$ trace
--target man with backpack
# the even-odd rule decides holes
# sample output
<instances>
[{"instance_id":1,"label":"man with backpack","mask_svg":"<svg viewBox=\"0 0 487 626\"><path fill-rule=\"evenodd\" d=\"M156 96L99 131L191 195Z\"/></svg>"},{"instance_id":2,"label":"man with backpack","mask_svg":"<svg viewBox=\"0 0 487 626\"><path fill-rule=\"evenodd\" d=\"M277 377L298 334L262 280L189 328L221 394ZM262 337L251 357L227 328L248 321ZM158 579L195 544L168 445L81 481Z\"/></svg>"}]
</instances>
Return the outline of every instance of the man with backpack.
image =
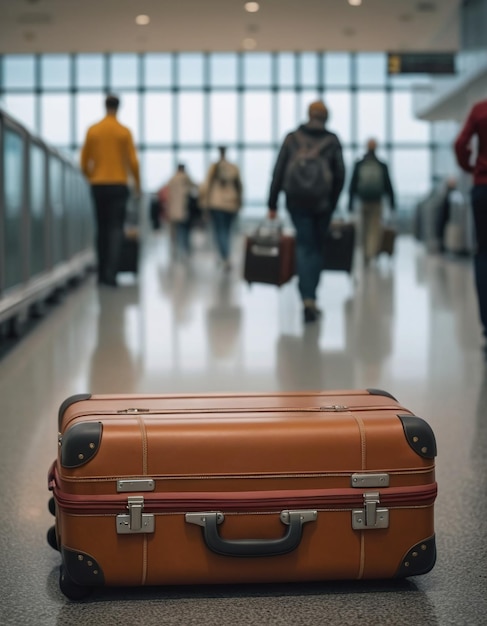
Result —
<instances>
[{"instance_id":1,"label":"man with backpack","mask_svg":"<svg viewBox=\"0 0 487 626\"><path fill-rule=\"evenodd\" d=\"M376 157L377 142L373 139L369 139L367 143L367 151L363 158L356 163L353 172L349 190L349 212L353 211L355 196L361 201L363 257L365 266L379 253L383 231L382 222L383 205L382 200L384 195L388 196L391 210L395 210L395 199L387 165Z\"/></svg>"},{"instance_id":2,"label":"man with backpack","mask_svg":"<svg viewBox=\"0 0 487 626\"><path fill-rule=\"evenodd\" d=\"M268 219L276 219L278 197L281 190L285 192L287 208L296 231L296 261L299 291L303 304L304 322L313 322L320 316L320 311L316 305L316 293L324 263L324 244L326 235L344 183L345 171L341 145L336 135L325 129L325 124L328 118L328 111L323 101L317 101L310 104L308 109L309 121L287 135L280 149L273 173L268 203Z\"/></svg>"}]
</instances>

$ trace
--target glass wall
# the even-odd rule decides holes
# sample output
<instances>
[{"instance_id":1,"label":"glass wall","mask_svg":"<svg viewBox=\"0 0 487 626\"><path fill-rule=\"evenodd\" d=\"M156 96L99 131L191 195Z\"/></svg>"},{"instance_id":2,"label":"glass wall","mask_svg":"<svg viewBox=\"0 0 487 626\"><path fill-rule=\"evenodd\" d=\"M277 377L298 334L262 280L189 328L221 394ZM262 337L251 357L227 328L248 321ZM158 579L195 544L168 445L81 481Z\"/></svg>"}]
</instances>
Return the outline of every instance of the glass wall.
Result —
<instances>
[{"instance_id":1,"label":"glass wall","mask_svg":"<svg viewBox=\"0 0 487 626\"><path fill-rule=\"evenodd\" d=\"M7 55L0 58L0 103L32 131L77 159L88 127L103 116L103 101L107 92L114 92L121 97L120 121L131 129L139 151L144 189L153 192L170 177L179 161L185 162L190 174L197 182L201 181L211 161L217 157L217 145L227 144L229 156L240 166L245 187L245 215L261 215L266 203L270 179L277 151L286 133L305 121L308 103L320 96L330 108L329 130L336 132L343 144L348 180L355 160L363 153L366 140L374 136L379 142L379 155L388 161L400 208L407 210L432 187L437 164L448 162L448 149L440 133L433 133L431 124L414 118L410 93L415 76L405 81L387 75L386 55L382 53L289 52L277 53L250 52L246 53L204 53L37 55ZM347 199L344 192L340 206L346 207ZM418 75L417 80L424 82L428 77Z\"/></svg>"}]
</instances>

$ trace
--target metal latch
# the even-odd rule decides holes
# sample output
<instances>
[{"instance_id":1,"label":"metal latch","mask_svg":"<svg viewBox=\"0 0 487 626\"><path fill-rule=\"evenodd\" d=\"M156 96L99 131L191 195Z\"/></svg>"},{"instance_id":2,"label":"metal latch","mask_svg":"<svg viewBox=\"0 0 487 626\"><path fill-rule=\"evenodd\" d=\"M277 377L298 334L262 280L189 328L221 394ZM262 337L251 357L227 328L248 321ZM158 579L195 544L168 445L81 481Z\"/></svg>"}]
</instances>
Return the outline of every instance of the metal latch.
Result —
<instances>
[{"instance_id":1,"label":"metal latch","mask_svg":"<svg viewBox=\"0 0 487 626\"><path fill-rule=\"evenodd\" d=\"M143 496L129 496L127 506L129 513L117 515L116 520L118 534L149 533L154 532L155 522L153 514L143 513L144 504L144 500Z\"/></svg>"},{"instance_id":2,"label":"metal latch","mask_svg":"<svg viewBox=\"0 0 487 626\"><path fill-rule=\"evenodd\" d=\"M364 502L364 509L354 509L352 512L352 528L357 530L368 529L374 529L389 528L389 510L386 508L379 508L380 500L380 496L379 492L366 492L363 494Z\"/></svg>"}]
</instances>

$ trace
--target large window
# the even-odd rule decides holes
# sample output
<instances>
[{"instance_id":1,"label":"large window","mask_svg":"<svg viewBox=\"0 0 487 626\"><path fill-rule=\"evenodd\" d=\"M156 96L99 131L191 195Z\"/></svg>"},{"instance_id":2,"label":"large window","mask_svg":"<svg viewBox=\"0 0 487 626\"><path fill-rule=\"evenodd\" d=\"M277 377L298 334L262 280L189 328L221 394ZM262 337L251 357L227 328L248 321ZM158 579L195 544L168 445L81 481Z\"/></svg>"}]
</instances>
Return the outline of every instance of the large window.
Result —
<instances>
[{"instance_id":1,"label":"large window","mask_svg":"<svg viewBox=\"0 0 487 626\"><path fill-rule=\"evenodd\" d=\"M22 263L23 258L22 237L24 190L24 138L14 130L6 129L4 133L3 154L4 204L5 208L4 229L5 247L2 255L5 271L5 288L7 289L21 283L24 271Z\"/></svg>"},{"instance_id":2,"label":"large window","mask_svg":"<svg viewBox=\"0 0 487 626\"><path fill-rule=\"evenodd\" d=\"M366 140L371 137L378 139L381 155L387 158L400 205L406 208L433 185L434 169L452 162L443 132L433 133L431 124L416 119L412 110L412 86L419 81L428 82L427 75L404 79L387 76L386 54L380 53L314 52L248 53L189 53L4 55L0 60L0 103L14 116L49 142L78 156L88 128L104 115L103 103L106 93L114 92L121 97L119 120L131 130L139 152L144 189L154 191L170 177L179 161L185 162L196 183L202 180L211 161L216 158L218 145L228 145L228 154L241 167L244 186L244 216L263 215L270 179L279 147L285 135L306 120L308 103L322 97L330 110L328 128L337 134L343 145L348 181L354 161L364 152ZM346 189L340 201L344 208L347 202Z\"/></svg>"}]
</instances>

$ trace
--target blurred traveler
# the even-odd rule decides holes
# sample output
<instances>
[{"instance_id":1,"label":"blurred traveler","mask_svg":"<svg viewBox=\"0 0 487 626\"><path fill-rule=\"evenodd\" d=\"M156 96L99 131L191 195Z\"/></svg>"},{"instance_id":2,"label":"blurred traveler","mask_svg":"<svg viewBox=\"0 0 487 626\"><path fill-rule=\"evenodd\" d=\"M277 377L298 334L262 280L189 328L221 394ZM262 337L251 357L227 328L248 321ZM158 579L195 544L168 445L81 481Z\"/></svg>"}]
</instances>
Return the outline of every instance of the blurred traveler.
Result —
<instances>
[{"instance_id":1,"label":"blurred traveler","mask_svg":"<svg viewBox=\"0 0 487 626\"><path fill-rule=\"evenodd\" d=\"M96 238L98 261L98 282L106 285L117 286L116 277L119 264L124 234L124 224L129 196L129 174L133 179L136 193L140 194L140 180L138 159L130 130L119 123L116 117L120 102L116 96L110 95L105 99L106 117L88 129L81 155L81 169L91 184L95 207L97 230Z\"/></svg>"},{"instance_id":2,"label":"blurred traveler","mask_svg":"<svg viewBox=\"0 0 487 626\"><path fill-rule=\"evenodd\" d=\"M362 241L364 264L368 265L379 253L382 237L383 228L382 224L383 216L383 199L384 195L388 197L391 211L395 209L395 199L387 165L376 157L377 143L375 139L369 139L367 143L367 151L363 158L356 162L353 172L349 189L349 212L353 211L355 197L359 198L361 205L360 209L362 221Z\"/></svg>"},{"instance_id":3,"label":"blurred traveler","mask_svg":"<svg viewBox=\"0 0 487 626\"><path fill-rule=\"evenodd\" d=\"M167 184L166 217L170 225L174 258L186 259L190 252L190 234L191 228L190 199L196 192L196 186L187 173L184 164L179 164L176 171Z\"/></svg>"},{"instance_id":4,"label":"blurred traveler","mask_svg":"<svg viewBox=\"0 0 487 626\"><path fill-rule=\"evenodd\" d=\"M219 146L219 160L211 165L208 171L205 182L203 183L200 195L202 207L208 210L214 233L217 249L225 270L230 270L231 242L232 227L237 213L240 209L242 204L242 183L239 168L234 164L229 162L226 158L226 146Z\"/></svg>"},{"instance_id":5,"label":"blurred traveler","mask_svg":"<svg viewBox=\"0 0 487 626\"><path fill-rule=\"evenodd\" d=\"M483 327L483 338L487 341L487 99L474 104L462 129L455 142L454 147L458 163L463 170L473 175L473 186L471 190L471 201L474 219L476 243L476 252L474 258L475 281L479 306L480 320ZM476 142L476 149L474 154L472 143L474 137ZM487 342L484 347L487 357Z\"/></svg>"},{"instance_id":6,"label":"blurred traveler","mask_svg":"<svg viewBox=\"0 0 487 626\"><path fill-rule=\"evenodd\" d=\"M343 187L345 171L341 145L336 135L325 129L325 125L328 118L328 110L322 101L317 101L310 104L308 109L309 121L287 135L280 149L273 173L268 203L268 217L275 220L277 213L278 196L281 190L285 192L287 208L296 231L296 258L299 290L303 304L303 312L305 323L314 321L321 315L316 303L316 293L324 263L324 243L331 219Z\"/></svg>"}]
</instances>

